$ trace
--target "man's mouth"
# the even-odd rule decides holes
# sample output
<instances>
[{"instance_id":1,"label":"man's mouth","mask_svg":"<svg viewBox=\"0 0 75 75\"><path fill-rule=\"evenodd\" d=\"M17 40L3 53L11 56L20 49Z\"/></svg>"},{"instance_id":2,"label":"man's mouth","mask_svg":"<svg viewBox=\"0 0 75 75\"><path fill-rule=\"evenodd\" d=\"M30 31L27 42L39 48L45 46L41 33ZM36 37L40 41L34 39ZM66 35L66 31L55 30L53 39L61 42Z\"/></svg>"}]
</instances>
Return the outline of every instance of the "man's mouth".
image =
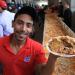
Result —
<instances>
[{"instance_id":1,"label":"man's mouth","mask_svg":"<svg viewBox=\"0 0 75 75\"><path fill-rule=\"evenodd\" d=\"M27 32L20 32L19 35L29 35L29 33Z\"/></svg>"}]
</instances>

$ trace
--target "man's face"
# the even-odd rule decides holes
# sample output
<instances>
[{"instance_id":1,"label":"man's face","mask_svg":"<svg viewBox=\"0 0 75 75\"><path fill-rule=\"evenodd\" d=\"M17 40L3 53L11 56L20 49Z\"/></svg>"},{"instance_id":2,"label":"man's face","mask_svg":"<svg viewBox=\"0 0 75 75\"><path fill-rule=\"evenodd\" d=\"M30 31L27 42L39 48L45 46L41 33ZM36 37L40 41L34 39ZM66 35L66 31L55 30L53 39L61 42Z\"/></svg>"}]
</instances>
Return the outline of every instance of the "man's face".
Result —
<instances>
[{"instance_id":1,"label":"man's face","mask_svg":"<svg viewBox=\"0 0 75 75\"><path fill-rule=\"evenodd\" d=\"M26 14L23 14L19 16L14 20L16 21L13 21L14 35L15 33L16 39L18 39L20 41L25 40L26 37L30 35L31 32L32 34L33 29L32 31L33 27L33 22L32 17Z\"/></svg>"}]
</instances>

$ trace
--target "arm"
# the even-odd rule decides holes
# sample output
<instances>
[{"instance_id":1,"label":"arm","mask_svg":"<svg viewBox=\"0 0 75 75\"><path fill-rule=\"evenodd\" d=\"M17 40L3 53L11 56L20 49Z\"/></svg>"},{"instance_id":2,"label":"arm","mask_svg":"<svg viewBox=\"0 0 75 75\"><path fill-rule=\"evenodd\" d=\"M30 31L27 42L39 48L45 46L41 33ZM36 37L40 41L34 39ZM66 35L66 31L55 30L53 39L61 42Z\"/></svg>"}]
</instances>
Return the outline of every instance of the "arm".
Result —
<instances>
[{"instance_id":1,"label":"arm","mask_svg":"<svg viewBox=\"0 0 75 75\"><path fill-rule=\"evenodd\" d=\"M35 75L52 75L52 73L54 69L55 63L58 56L54 55L50 53L48 52L50 51L44 50L42 46L39 47L37 47L36 51L35 55L36 53L35 60ZM38 45L37 44L37 46L38 46ZM47 58L47 56L48 56L48 57Z\"/></svg>"},{"instance_id":2,"label":"arm","mask_svg":"<svg viewBox=\"0 0 75 75\"><path fill-rule=\"evenodd\" d=\"M54 56L53 54L50 54L48 60L48 61L44 68L42 68L41 73L40 75L52 75L54 68L57 57L58 56Z\"/></svg>"},{"instance_id":3,"label":"arm","mask_svg":"<svg viewBox=\"0 0 75 75\"><path fill-rule=\"evenodd\" d=\"M3 28L1 24L0 27L0 37L3 37Z\"/></svg>"},{"instance_id":4,"label":"arm","mask_svg":"<svg viewBox=\"0 0 75 75\"><path fill-rule=\"evenodd\" d=\"M52 75L53 69L54 71L55 62L57 58L57 56L55 56L52 54L50 54L48 60L48 62L46 63L41 64L37 65L35 69L36 75Z\"/></svg>"}]
</instances>

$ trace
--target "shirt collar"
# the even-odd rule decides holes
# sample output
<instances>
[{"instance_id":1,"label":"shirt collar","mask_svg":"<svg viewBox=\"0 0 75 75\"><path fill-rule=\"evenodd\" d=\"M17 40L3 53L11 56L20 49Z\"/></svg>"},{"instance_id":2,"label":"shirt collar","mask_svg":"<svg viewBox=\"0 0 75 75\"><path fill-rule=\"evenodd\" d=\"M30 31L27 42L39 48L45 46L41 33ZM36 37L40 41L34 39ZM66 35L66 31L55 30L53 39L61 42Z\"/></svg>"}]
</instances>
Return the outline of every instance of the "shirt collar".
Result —
<instances>
[{"instance_id":1,"label":"shirt collar","mask_svg":"<svg viewBox=\"0 0 75 75\"><path fill-rule=\"evenodd\" d=\"M5 46L7 50L12 52L10 45L10 40L13 34L9 35L11 36L6 36L4 40L6 40L4 42L4 46ZM29 37L27 37L26 42L23 47L27 50L30 49L30 45L31 45L30 41L31 41Z\"/></svg>"}]
</instances>

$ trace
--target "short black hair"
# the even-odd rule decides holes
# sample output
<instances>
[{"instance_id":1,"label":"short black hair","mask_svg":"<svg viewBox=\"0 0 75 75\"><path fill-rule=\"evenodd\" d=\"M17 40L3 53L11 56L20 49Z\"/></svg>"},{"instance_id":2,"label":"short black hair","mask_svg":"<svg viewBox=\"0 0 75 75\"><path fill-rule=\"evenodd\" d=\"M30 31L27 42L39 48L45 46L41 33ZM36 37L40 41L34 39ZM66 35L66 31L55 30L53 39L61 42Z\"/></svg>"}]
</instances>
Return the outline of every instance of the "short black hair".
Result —
<instances>
[{"instance_id":1,"label":"short black hair","mask_svg":"<svg viewBox=\"0 0 75 75\"><path fill-rule=\"evenodd\" d=\"M62 4L62 2L59 2L59 4Z\"/></svg>"},{"instance_id":2,"label":"short black hair","mask_svg":"<svg viewBox=\"0 0 75 75\"><path fill-rule=\"evenodd\" d=\"M19 15L23 14L27 14L31 16L33 20L34 21L38 19L36 10L32 7L28 6L25 6L23 7L17 11L16 15L15 13L14 21Z\"/></svg>"}]
</instances>

